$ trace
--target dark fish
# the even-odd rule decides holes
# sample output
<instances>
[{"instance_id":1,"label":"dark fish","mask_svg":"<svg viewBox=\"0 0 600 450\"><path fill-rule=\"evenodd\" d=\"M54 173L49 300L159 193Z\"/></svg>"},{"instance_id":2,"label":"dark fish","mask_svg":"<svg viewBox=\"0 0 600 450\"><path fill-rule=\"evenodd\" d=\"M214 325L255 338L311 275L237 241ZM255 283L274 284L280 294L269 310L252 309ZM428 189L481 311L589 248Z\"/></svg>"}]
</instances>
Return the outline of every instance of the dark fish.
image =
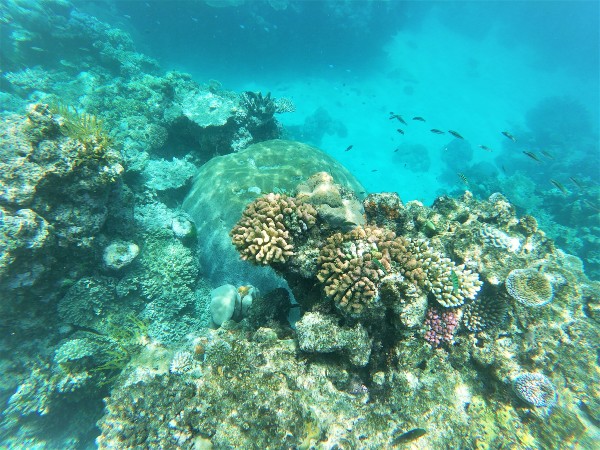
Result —
<instances>
[{"instance_id":1,"label":"dark fish","mask_svg":"<svg viewBox=\"0 0 600 450\"><path fill-rule=\"evenodd\" d=\"M442 131L438 129L431 129L430 131L435 134L444 134L444 131Z\"/></svg>"},{"instance_id":2,"label":"dark fish","mask_svg":"<svg viewBox=\"0 0 600 450\"><path fill-rule=\"evenodd\" d=\"M568 178L580 189L584 189L584 186L580 181L575 178L571 176L571 177Z\"/></svg>"},{"instance_id":3,"label":"dark fish","mask_svg":"<svg viewBox=\"0 0 600 450\"><path fill-rule=\"evenodd\" d=\"M424 118L419 116L416 116L411 119L415 121L420 121L425 122L425 119Z\"/></svg>"},{"instance_id":4,"label":"dark fish","mask_svg":"<svg viewBox=\"0 0 600 450\"><path fill-rule=\"evenodd\" d=\"M469 184L469 182L466 176L462 173L457 173L458 176L464 184L468 186Z\"/></svg>"},{"instance_id":5,"label":"dark fish","mask_svg":"<svg viewBox=\"0 0 600 450\"><path fill-rule=\"evenodd\" d=\"M565 187L559 182L553 179L550 179L550 182L556 187L565 195L566 195L569 193Z\"/></svg>"},{"instance_id":6,"label":"dark fish","mask_svg":"<svg viewBox=\"0 0 600 450\"><path fill-rule=\"evenodd\" d=\"M506 137L513 141L514 142L516 142L516 138L511 134L507 131L502 131L501 133Z\"/></svg>"},{"instance_id":7,"label":"dark fish","mask_svg":"<svg viewBox=\"0 0 600 450\"><path fill-rule=\"evenodd\" d=\"M389 120L396 119L402 123L406 125L407 125L406 121L403 119L401 115L390 112L390 115Z\"/></svg>"},{"instance_id":8,"label":"dark fish","mask_svg":"<svg viewBox=\"0 0 600 450\"><path fill-rule=\"evenodd\" d=\"M409 431L405 432L393 437L390 443L393 447L394 446L413 441L425 435L427 431L421 428L416 428Z\"/></svg>"},{"instance_id":9,"label":"dark fish","mask_svg":"<svg viewBox=\"0 0 600 450\"><path fill-rule=\"evenodd\" d=\"M524 154L530 158L536 161L541 163L541 160L532 152L527 151L523 151Z\"/></svg>"},{"instance_id":10,"label":"dark fish","mask_svg":"<svg viewBox=\"0 0 600 450\"><path fill-rule=\"evenodd\" d=\"M493 150L488 147L484 145L479 145L479 148L483 149L484 151L493 152L491 151Z\"/></svg>"},{"instance_id":11,"label":"dark fish","mask_svg":"<svg viewBox=\"0 0 600 450\"><path fill-rule=\"evenodd\" d=\"M600 208L593 203L589 200L588 199L584 199L583 202L588 206L597 212L600 212Z\"/></svg>"},{"instance_id":12,"label":"dark fish","mask_svg":"<svg viewBox=\"0 0 600 450\"><path fill-rule=\"evenodd\" d=\"M449 133L455 137L459 139L463 139L464 141L464 137L462 136L457 132L453 130L448 130L448 134Z\"/></svg>"},{"instance_id":13,"label":"dark fish","mask_svg":"<svg viewBox=\"0 0 600 450\"><path fill-rule=\"evenodd\" d=\"M377 172L378 170L379 169L375 169L371 170L371 172Z\"/></svg>"},{"instance_id":14,"label":"dark fish","mask_svg":"<svg viewBox=\"0 0 600 450\"><path fill-rule=\"evenodd\" d=\"M404 135L404 131L401 129L397 129L396 131L401 134Z\"/></svg>"},{"instance_id":15,"label":"dark fish","mask_svg":"<svg viewBox=\"0 0 600 450\"><path fill-rule=\"evenodd\" d=\"M349 145L345 150L346 152L351 150L353 147L353 145Z\"/></svg>"},{"instance_id":16,"label":"dark fish","mask_svg":"<svg viewBox=\"0 0 600 450\"><path fill-rule=\"evenodd\" d=\"M540 150L540 152L541 154L549 159L554 160L554 156L548 152L543 150Z\"/></svg>"}]
</instances>

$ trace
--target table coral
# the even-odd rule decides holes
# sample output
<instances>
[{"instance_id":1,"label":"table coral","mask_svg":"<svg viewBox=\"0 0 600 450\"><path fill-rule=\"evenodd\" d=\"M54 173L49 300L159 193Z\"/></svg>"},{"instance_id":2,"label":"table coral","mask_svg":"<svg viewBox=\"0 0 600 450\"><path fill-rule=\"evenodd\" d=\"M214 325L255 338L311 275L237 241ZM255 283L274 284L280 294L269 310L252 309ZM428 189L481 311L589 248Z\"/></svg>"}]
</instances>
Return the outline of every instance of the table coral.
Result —
<instances>
[{"instance_id":1,"label":"table coral","mask_svg":"<svg viewBox=\"0 0 600 450\"><path fill-rule=\"evenodd\" d=\"M311 228L316 223L316 211L312 205L297 200L284 194L276 194L270 193L249 204L244 211L240 220L231 231L232 242L240 252L242 259L265 265L272 263L285 263L294 253L294 238Z\"/></svg>"},{"instance_id":2,"label":"table coral","mask_svg":"<svg viewBox=\"0 0 600 450\"><path fill-rule=\"evenodd\" d=\"M520 303L532 307L542 306L553 300L553 287L551 282L547 275L534 268L528 268L526 269L516 269L510 272L505 282L506 289L511 296Z\"/></svg>"}]
</instances>

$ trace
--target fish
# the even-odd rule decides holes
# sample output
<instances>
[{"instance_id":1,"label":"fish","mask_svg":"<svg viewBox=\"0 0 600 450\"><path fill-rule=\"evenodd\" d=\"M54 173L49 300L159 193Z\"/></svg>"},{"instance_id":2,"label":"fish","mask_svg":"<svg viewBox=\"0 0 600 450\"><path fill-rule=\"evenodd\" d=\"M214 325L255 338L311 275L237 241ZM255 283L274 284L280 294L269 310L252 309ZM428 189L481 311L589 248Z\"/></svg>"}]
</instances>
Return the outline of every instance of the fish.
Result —
<instances>
[{"instance_id":1,"label":"fish","mask_svg":"<svg viewBox=\"0 0 600 450\"><path fill-rule=\"evenodd\" d=\"M405 125L407 125L406 121L398 114L396 114L392 112L390 112L390 115L389 120L396 119Z\"/></svg>"},{"instance_id":2,"label":"fish","mask_svg":"<svg viewBox=\"0 0 600 450\"><path fill-rule=\"evenodd\" d=\"M425 122L425 119L422 117L420 116L416 116L411 119L415 121L420 121Z\"/></svg>"},{"instance_id":3,"label":"fish","mask_svg":"<svg viewBox=\"0 0 600 450\"><path fill-rule=\"evenodd\" d=\"M469 182L466 176L462 173L458 173L457 175L461 180L464 184L468 186L469 184Z\"/></svg>"},{"instance_id":4,"label":"fish","mask_svg":"<svg viewBox=\"0 0 600 450\"><path fill-rule=\"evenodd\" d=\"M395 150L394 148L394 153L399 151L401 149L397 148Z\"/></svg>"},{"instance_id":5,"label":"fish","mask_svg":"<svg viewBox=\"0 0 600 450\"><path fill-rule=\"evenodd\" d=\"M600 212L600 208L593 203L589 200L588 199L584 199L583 202L588 206L597 212Z\"/></svg>"},{"instance_id":6,"label":"fish","mask_svg":"<svg viewBox=\"0 0 600 450\"><path fill-rule=\"evenodd\" d=\"M523 155L524 153L525 155L539 163L541 163L541 161L538 157L537 155L536 155L532 152L527 151L523 151Z\"/></svg>"},{"instance_id":7,"label":"fish","mask_svg":"<svg viewBox=\"0 0 600 450\"><path fill-rule=\"evenodd\" d=\"M349 145L345 150L346 152L351 150L353 147L353 145Z\"/></svg>"},{"instance_id":8,"label":"fish","mask_svg":"<svg viewBox=\"0 0 600 450\"><path fill-rule=\"evenodd\" d=\"M565 195L569 194L568 190L559 182L553 179L550 179L550 182L557 188Z\"/></svg>"},{"instance_id":9,"label":"fish","mask_svg":"<svg viewBox=\"0 0 600 450\"><path fill-rule=\"evenodd\" d=\"M458 292L460 285L458 276L454 270L451 270L450 276L453 286L452 293Z\"/></svg>"},{"instance_id":10,"label":"fish","mask_svg":"<svg viewBox=\"0 0 600 450\"><path fill-rule=\"evenodd\" d=\"M427 431L421 428L415 428L408 431L394 436L390 442L391 446L395 446L413 441L425 435Z\"/></svg>"},{"instance_id":11,"label":"fish","mask_svg":"<svg viewBox=\"0 0 600 450\"><path fill-rule=\"evenodd\" d=\"M457 132L453 130L448 130L448 134L449 133L455 137L459 139L460 139L464 140L464 137Z\"/></svg>"},{"instance_id":12,"label":"fish","mask_svg":"<svg viewBox=\"0 0 600 450\"><path fill-rule=\"evenodd\" d=\"M431 129L430 131L435 134L444 134L444 131L442 131L438 129Z\"/></svg>"},{"instance_id":13,"label":"fish","mask_svg":"<svg viewBox=\"0 0 600 450\"><path fill-rule=\"evenodd\" d=\"M45 50L43 48L35 46L31 46L30 49L38 52L44 52Z\"/></svg>"},{"instance_id":14,"label":"fish","mask_svg":"<svg viewBox=\"0 0 600 450\"><path fill-rule=\"evenodd\" d=\"M554 156L548 152L543 150L540 150L540 153L544 156L549 159L554 160Z\"/></svg>"},{"instance_id":15,"label":"fish","mask_svg":"<svg viewBox=\"0 0 600 450\"><path fill-rule=\"evenodd\" d=\"M378 170L379 169L375 169L371 170L371 172L377 172Z\"/></svg>"},{"instance_id":16,"label":"fish","mask_svg":"<svg viewBox=\"0 0 600 450\"><path fill-rule=\"evenodd\" d=\"M404 135L404 131L401 129L397 129L396 131L401 134Z\"/></svg>"},{"instance_id":17,"label":"fish","mask_svg":"<svg viewBox=\"0 0 600 450\"><path fill-rule=\"evenodd\" d=\"M373 256L372 260L375 264L386 276L388 273L381 261L374 257ZM355 224L353 223L353 225L357 225Z\"/></svg>"},{"instance_id":18,"label":"fish","mask_svg":"<svg viewBox=\"0 0 600 450\"><path fill-rule=\"evenodd\" d=\"M584 186L580 181L575 178L571 176L569 178L579 189L583 189L584 187Z\"/></svg>"},{"instance_id":19,"label":"fish","mask_svg":"<svg viewBox=\"0 0 600 450\"><path fill-rule=\"evenodd\" d=\"M492 149L484 145L481 145L480 143L479 148L480 148L485 151L492 152Z\"/></svg>"},{"instance_id":20,"label":"fish","mask_svg":"<svg viewBox=\"0 0 600 450\"><path fill-rule=\"evenodd\" d=\"M514 142L516 142L516 138L510 133L507 131L502 131L501 133L506 137Z\"/></svg>"}]
</instances>

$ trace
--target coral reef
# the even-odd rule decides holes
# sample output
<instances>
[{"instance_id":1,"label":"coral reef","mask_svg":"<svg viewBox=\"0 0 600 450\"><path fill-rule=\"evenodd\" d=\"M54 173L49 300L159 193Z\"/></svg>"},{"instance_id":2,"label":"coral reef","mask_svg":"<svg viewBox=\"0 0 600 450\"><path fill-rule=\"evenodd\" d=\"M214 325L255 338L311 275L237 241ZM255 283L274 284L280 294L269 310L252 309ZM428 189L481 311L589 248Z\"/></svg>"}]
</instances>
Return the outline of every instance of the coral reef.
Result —
<instances>
[{"instance_id":1,"label":"coral reef","mask_svg":"<svg viewBox=\"0 0 600 450\"><path fill-rule=\"evenodd\" d=\"M205 274L215 286L228 283L237 284L240 278L265 292L282 284L274 275L272 271L265 268L256 268L239 261L239 256L231 242L229 232L241 215L246 205L261 196L273 192L284 194L292 193L299 181L307 178L316 172L328 170L339 185L353 191L365 191L359 182L335 160L318 149L298 142L275 140L252 145L242 151L215 158L200 168L193 185L183 204L183 208L196 223L198 236L201 237L199 253Z\"/></svg>"},{"instance_id":2,"label":"coral reef","mask_svg":"<svg viewBox=\"0 0 600 450\"><path fill-rule=\"evenodd\" d=\"M78 261L90 256L95 239L107 218L107 206L109 193L118 181L123 170L118 153L110 147L110 140L104 136L102 130L88 123L90 130L67 131L69 120L63 122L51 113L47 105L35 104L29 107L26 117L15 115L5 115L0 128L0 133L3 137L0 149L0 204L3 220L0 235L5 243L0 270L0 282L4 286L20 287L34 285L56 264L74 264L73 254L79 255Z\"/></svg>"}]
</instances>

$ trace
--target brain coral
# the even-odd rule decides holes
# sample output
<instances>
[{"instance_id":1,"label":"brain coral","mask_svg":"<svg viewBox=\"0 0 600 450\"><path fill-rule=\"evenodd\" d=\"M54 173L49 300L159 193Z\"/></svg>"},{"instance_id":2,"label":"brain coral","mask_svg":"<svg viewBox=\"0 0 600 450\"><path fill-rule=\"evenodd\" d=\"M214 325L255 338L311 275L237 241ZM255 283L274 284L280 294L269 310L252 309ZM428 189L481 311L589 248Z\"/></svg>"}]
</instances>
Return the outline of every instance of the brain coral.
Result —
<instances>
[{"instance_id":1,"label":"brain coral","mask_svg":"<svg viewBox=\"0 0 600 450\"><path fill-rule=\"evenodd\" d=\"M286 195L270 193L249 204L244 211L240 220L231 231L232 241L244 260L249 260L258 264L285 263L294 253L293 238L315 225L317 212L313 206Z\"/></svg>"},{"instance_id":2,"label":"brain coral","mask_svg":"<svg viewBox=\"0 0 600 450\"><path fill-rule=\"evenodd\" d=\"M508 293L520 303L532 307L542 306L550 302L553 297L553 286L546 274L534 268L529 268L525 269L516 269L511 271L507 277L505 284Z\"/></svg>"}]
</instances>

